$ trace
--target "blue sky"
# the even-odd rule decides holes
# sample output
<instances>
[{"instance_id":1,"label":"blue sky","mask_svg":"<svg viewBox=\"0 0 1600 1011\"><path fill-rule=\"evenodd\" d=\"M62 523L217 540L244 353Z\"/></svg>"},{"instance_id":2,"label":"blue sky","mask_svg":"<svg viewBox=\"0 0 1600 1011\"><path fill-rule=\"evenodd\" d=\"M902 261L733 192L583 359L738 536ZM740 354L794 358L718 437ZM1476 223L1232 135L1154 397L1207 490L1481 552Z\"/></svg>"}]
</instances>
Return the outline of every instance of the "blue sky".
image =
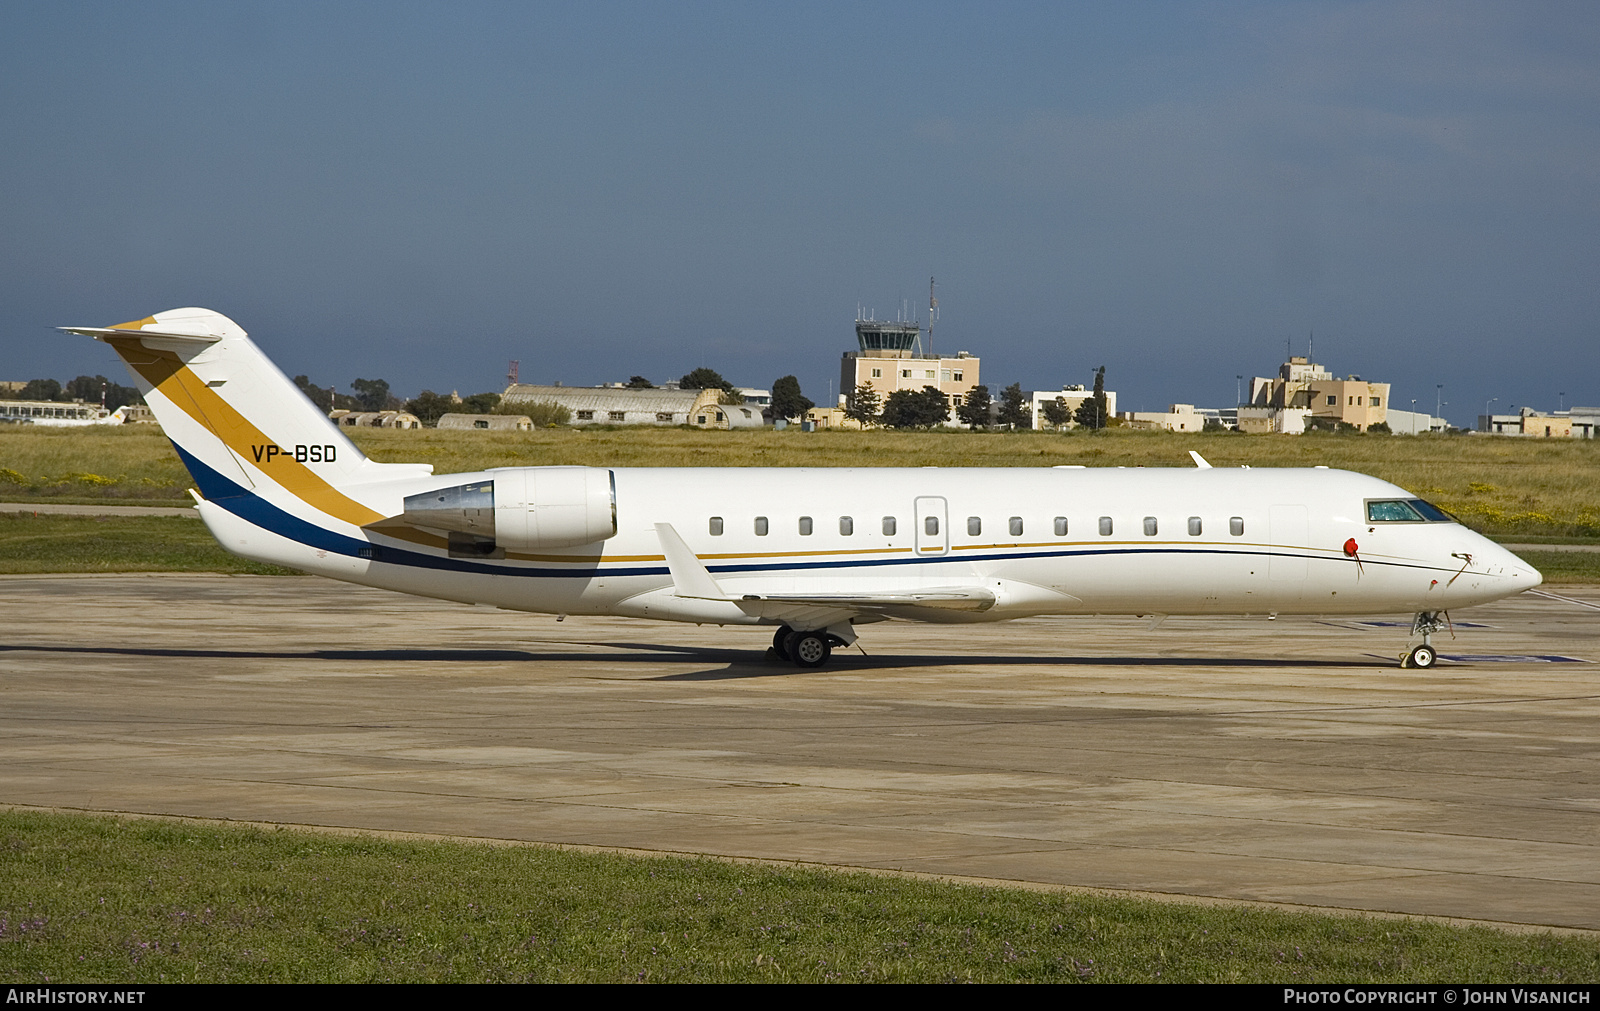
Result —
<instances>
[{"instance_id":1,"label":"blue sky","mask_svg":"<svg viewBox=\"0 0 1600 1011\"><path fill-rule=\"evenodd\" d=\"M90 4L18 2L0 8L0 303L7 311L0 379L117 372L108 350L48 327L115 322L182 305L205 305L235 318L286 371L345 386L357 376L387 378L398 391L498 389L512 357L526 380L590 384L642 374L662 381L704 364L747 386L795 373L812 399L824 401L859 304L892 316L902 299L925 315L928 277L940 280L939 349L981 354L987 384L1044 388L1085 381L1103 363L1124 408L1231 404L1237 375L1267 374L1314 331L1317 358L1336 372L1391 382L1393 406L1432 406L1441 382L1449 418L1465 424L1485 406L1600 404L1600 10L1595 4L1351 3L1213 4Z\"/></svg>"}]
</instances>

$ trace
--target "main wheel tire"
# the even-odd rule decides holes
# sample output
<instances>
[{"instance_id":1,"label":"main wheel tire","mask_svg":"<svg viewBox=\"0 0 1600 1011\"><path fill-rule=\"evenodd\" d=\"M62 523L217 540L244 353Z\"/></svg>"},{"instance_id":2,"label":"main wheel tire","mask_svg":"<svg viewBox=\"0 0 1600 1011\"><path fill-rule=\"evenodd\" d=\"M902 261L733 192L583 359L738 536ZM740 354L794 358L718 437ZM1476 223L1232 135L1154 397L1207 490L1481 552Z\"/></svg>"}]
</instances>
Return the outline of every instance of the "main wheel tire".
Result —
<instances>
[{"instance_id":1,"label":"main wheel tire","mask_svg":"<svg viewBox=\"0 0 1600 1011\"><path fill-rule=\"evenodd\" d=\"M832 647L827 634L821 631L795 632L789 639L786 646L790 660L801 667L816 668L822 667L829 659Z\"/></svg>"},{"instance_id":2,"label":"main wheel tire","mask_svg":"<svg viewBox=\"0 0 1600 1011\"><path fill-rule=\"evenodd\" d=\"M786 661L792 658L787 645L788 639L793 635L793 631L788 625L781 625L773 636L772 648L779 658Z\"/></svg>"},{"instance_id":3,"label":"main wheel tire","mask_svg":"<svg viewBox=\"0 0 1600 1011\"><path fill-rule=\"evenodd\" d=\"M1409 666L1420 669L1427 669L1434 666L1437 656L1433 648L1427 645L1419 645L1412 650L1408 656Z\"/></svg>"}]
</instances>

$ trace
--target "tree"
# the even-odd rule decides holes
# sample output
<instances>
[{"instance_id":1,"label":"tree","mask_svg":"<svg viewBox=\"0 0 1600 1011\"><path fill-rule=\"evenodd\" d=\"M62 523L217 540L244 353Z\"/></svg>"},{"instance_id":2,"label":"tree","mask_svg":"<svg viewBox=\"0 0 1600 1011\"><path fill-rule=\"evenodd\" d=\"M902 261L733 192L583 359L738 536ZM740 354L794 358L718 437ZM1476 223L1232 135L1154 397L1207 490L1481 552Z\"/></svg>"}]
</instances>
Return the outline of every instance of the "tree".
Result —
<instances>
[{"instance_id":1,"label":"tree","mask_svg":"<svg viewBox=\"0 0 1600 1011\"><path fill-rule=\"evenodd\" d=\"M635 375L630 378L625 388L640 389L655 389L654 384L650 382L646 377Z\"/></svg>"},{"instance_id":2,"label":"tree","mask_svg":"<svg viewBox=\"0 0 1600 1011\"><path fill-rule=\"evenodd\" d=\"M864 426L877 423L882 407L882 400L876 388L867 382L857 386L847 401L846 416Z\"/></svg>"},{"instance_id":3,"label":"tree","mask_svg":"<svg viewBox=\"0 0 1600 1011\"><path fill-rule=\"evenodd\" d=\"M80 375L66 384L65 392L70 398L91 403L99 403L104 390L106 408L113 411L125 405L142 402L137 388L118 385L101 375L92 376Z\"/></svg>"},{"instance_id":4,"label":"tree","mask_svg":"<svg viewBox=\"0 0 1600 1011\"><path fill-rule=\"evenodd\" d=\"M715 371L706 367L699 367L684 375L679 381L679 388L684 389L709 389L716 388L721 389L728 393L736 392L734 386Z\"/></svg>"},{"instance_id":5,"label":"tree","mask_svg":"<svg viewBox=\"0 0 1600 1011\"><path fill-rule=\"evenodd\" d=\"M1019 383L1015 383L1005 388L1002 394L998 418L999 422L1013 429L1032 427L1031 411L1026 403L1024 395Z\"/></svg>"},{"instance_id":6,"label":"tree","mask_svg":"<svg viewBox=\"0 0 1600 1011\"><path fill-rule=\"evenodd\" d=\"M53 379L34 379L27 382L21 390L16 394L17 399L35 401L55 401L61 399L62 393L61 383Z\"/></svg>"},{"instance_id":7,"label":"tree","mask_svg":"<svg viewBox=\"0 0 1600 1011\"><path fill-rule=\"evenodd\" d=\"M1074 419L1079 426L1091 429L1103 429L1108 425L1107 410L1107 402L1104 390L1104 377L1105 369L1103 365L1096 370L1093 396L1084 400L1075 413Z\"/></svg>"},{"instance_id":8,"label":"tree","mask_svg":"<svg viewBox=\"0 0 1600 1011\"><path fill-rule=\"evenodd\" d=\"M536 429L568 424L571 420L571 410L565 406L552 401L541 401L532 403L520 402L508 404L502 403L496 413L528 416Z\"/></svg>"},{"instance_id":9,"label":"tree","mask_svg":"<svg viewBox=\"0 0 1600 1011\"><path fill-rule=\"evenodd\" d=\"M423 424L433 428L441 416L454 410L456 405L451 397L425 389L419 396L405 404L405 410L417 416Z\"/></svg>"},{"instance_id":10,"label":"tree","mask_svg":"<svg viewBox=\"0 0 1600 1011\"><path fill-rule=\"evenodd\" d=\"M960 406L956 409L957 419L974 430L980 426L987 427L991 421L991 410L992 400L987 386L979 385L969 390Z\"/></svg>"},{"instance_id":11,"label":"tree","mask_svg":"<svg viewBox=\"0 0 1600 1011\"><path fill-rule=\"evenodd\" d=\"M333 387L321 388L312 383L306 375L296 375L293 380L303 393L320 409L330 411L334 409L363 410L362 402L350 395L337 393Z\"/></svg>"},{"instance_id":12,"label":"tree","mask_svg":"<svg viewBox=\"0 0 1600 1011\"><path fill-rule=\"evenodd\" d=\"M493 413L501 400L501 395L493 392L484 392L463 398L460 407L462 413L481 414Z\"/></svg>"},{"instance_id":13,"label":"tree","mask_svg":"<svg viewBox=\"0 0 1600 1011\"><path fill-rule=\"evenodd\" d=\"M799 382L795 376L789 375L775 380L772 387L771 408L774 417L788 419L799 418L815 406L814 402L803 396Z\"/></svg>"},{"instance_id":14,"label":"tree","mask_svg":"<svg viewBox=\"0 0 1600 1011\"><path fill-rule=\"evenodd\" d=\"M880 418L882 424L894 428L931 427L942 423L948 419L949 409L945 395L934 386L925 386L922 391L897 390L890 394L886 400Z\"/></svg>"},{"instance_id":15,"label":"tree","mask_svg":"<svg viewBox=\"0 0 1600 1011\"><path fill-rule=\"evenodd\" d=\"M1058 396L1042 405L1042 413L1044 421L1052 427L1059 429L1069 424L1072 420L1073 412L1067 405L1063 397Z\"/></svg>"},{"instance_id":16,"label":"tree","mask_svg":"<svg viewBox=\"0 0 1600 1011\"><path fill-rule=\"evenodd\" d=\"M386 380L378 379L365 379L357 378L350 385L365 411L376 412L389 409L390 387Z\"/></svg>"}]
</instances>

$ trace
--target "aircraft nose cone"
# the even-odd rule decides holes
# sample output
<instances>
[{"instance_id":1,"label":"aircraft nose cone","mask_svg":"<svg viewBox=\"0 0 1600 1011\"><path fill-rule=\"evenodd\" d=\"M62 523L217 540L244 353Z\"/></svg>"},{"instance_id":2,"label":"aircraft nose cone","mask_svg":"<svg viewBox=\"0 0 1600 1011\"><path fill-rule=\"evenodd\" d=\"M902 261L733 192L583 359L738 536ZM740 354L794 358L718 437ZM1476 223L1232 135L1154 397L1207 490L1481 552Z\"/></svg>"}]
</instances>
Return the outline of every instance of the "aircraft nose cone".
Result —
<instances>
[{"instance_id":1,"label":"aircraft nose cone","mask_svg":"<svg viewBox=\"0 0 1600 1011\"><path fill-rule=\"evenodd\" d=\"M1542 574L1534 567L1513 553L1501 548L1504 555L1503 563L1505 572L1511 581L1521 589L1531 589L1542 584L1543 580Z\"/></svg>"}]
</instances>

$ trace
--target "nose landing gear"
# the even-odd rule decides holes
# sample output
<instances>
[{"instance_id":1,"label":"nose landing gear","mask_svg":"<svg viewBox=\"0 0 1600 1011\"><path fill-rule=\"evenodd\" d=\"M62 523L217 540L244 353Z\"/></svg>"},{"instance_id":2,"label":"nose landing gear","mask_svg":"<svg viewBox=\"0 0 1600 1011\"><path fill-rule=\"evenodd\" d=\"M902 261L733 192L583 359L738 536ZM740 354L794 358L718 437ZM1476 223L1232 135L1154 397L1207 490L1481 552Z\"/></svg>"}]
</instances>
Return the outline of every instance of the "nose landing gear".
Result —
<instances>
[{"instance_id":1,"label":"nose landing gear","mask_svg":"<svg viewBox=\"0 0 1600 1011\"><path fill-rule=\"evenodd\" d=\"M1415 616L1411 635L1422 635L1422 643L1402 654L1400 660L1402 668L1428 669L1435 665L1437 654L1431 642L1431 634L1449 626L1448 612L1431 612L1423 611Z\"/></svg>"}]
</instances>

